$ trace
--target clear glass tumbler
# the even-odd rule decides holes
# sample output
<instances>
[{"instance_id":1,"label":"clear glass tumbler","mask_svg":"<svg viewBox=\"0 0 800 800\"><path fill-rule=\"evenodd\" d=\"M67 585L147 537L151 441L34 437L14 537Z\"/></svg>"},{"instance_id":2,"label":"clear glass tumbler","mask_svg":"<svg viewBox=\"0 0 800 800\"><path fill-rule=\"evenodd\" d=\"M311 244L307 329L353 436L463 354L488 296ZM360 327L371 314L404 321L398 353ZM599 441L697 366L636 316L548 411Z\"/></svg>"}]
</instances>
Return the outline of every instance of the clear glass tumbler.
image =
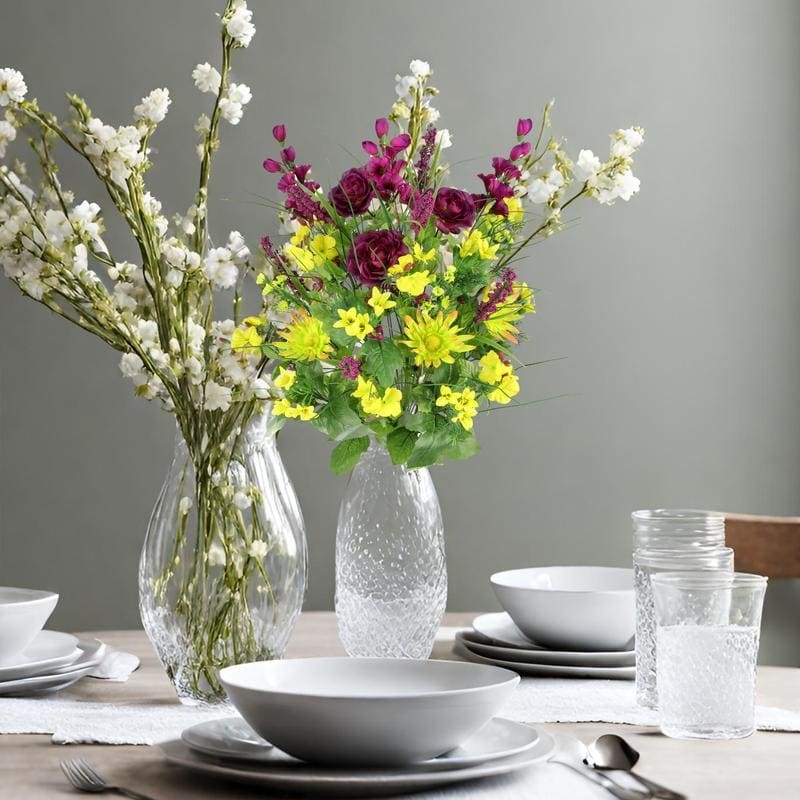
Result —
<instances>
[{"instance_id":1,"label":"clear glass tumbler","mask_svg":"<svg viewBox=\"0 0 800 800\"><path fill-rule=\"evenodd\" d=\"M633 551L645 549L649 550L662 549L669 550L718 546L725 546L725 518L721 512L687 509L643 509L632 512L633 532Z\"/></svg>"},{"instance_id":2,"label":"clear glass tumbler","mask_svg":"<svg viewBox=\"0 0 800 800\"><path fill-rule=\"evenodd\" d=\"M698 547L672 550L642 550L635 552L633 558L636 607L636 698L638 704L650 708L656 708L658 704L657 683L656 679L657 667L656 626L651 580L652 576L661 572L682 571L719 571L730 574L733 570L733 549L725 547Z\"/></svg>"},{"instance_id":3,"label":"clear glass tumbler","mask_svg":"<svg viewBox=\"0 0 800 800\"><path fill-rule=\"evenodd\" d=\"M657 623L658 672L657 676L661 729L665 735L675 738L730 739L750 736L754 730L756 667L762 609L767 582L765 577L743 573L695 572L667 572L652 576L652 581Z\"/></svg>"}]
</instances>

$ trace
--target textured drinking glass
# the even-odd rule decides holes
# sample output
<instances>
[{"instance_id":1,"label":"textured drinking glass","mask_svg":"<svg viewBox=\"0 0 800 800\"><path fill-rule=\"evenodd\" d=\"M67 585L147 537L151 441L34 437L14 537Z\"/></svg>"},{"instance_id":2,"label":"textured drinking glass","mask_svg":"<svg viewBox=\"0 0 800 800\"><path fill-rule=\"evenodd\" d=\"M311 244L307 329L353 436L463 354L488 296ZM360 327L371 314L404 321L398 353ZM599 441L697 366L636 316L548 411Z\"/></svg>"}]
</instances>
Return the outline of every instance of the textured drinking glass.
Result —
<instances>
[{"instance_id":1,"label":"textured drinking glass","mask_svg":"<svg viewBox=\"0 0 800 800\"><path fill-rule=\"evenodd\" d=\"M340 638L348 654L354 656L428 658L446 606L447 579L441 511L432 479L427 469L410 470L393 464L385 448L374 440L353 471L340 507L336 544L336 612Z\"/></svg>"},{"instance_id":2,"label":"textured drinking glass","mask_svg":"<svg viewBox=\"0 0 800 800\"><path fill-rule=\"evenodd\" d=\"M725 545L725 516L718 512L687 509L644 509L632 512L633 532L633 551L664 549L671 550Z\"/></svg>"},{"instance_id":3,"label":"textured drinking glass","mask_svg":"<svg viewBox=\"0 0 800 800\"><path fill-rule=\"evenodd\" d=\"M212 705L227 701L217 675L220 668L237 663L280 658L300 612L306 584L306 540L303 519L295 493L277 449L274 436L268 430L268 415L257 417L220 452L203 451L206 467L198 469L182 435L177 434L173 461L151 515L141 556L139 574L140 610L144 628L182 703Z\"/></svg>"},{"instance_id":4,"label":"textured drinking glass","mask_svg":"<svg viewBox=\"0 0 800 800\"><path fill-rule=\"evenodd\" d=\"M671 550L640 550L633 555L636 608L636 698L638 704L650 708L658 707L657 680L657 655L655 613L651 582L651 577L659 572L678 571L719 571L731 573L733 569L733 549L725 547L700 548Z\"/></svg>"},{"instance_id":5,"label":"textured drinking glass","mask_svg":"<svg viewBox=\"0 0 800 800\"><path fill-rule=\"evenodd\" d=\"M657 678L661 730L665 735L675 738L731 739L749 736L754 730L756 671L761 615L767 579L760 576L740 573L669 572L653 575L652 582L657 624L658 672Z\"/></svg>"}]
</instances>

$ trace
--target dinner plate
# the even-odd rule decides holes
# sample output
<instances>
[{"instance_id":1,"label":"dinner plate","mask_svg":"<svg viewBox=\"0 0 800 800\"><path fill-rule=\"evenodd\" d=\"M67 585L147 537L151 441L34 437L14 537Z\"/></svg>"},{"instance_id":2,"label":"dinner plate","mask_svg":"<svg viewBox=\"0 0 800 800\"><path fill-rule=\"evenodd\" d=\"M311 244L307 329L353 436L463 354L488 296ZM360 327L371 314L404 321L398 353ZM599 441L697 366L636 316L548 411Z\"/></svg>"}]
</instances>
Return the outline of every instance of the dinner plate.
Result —
<instances>
[{"instance_id":1,"label":"dinner plate","mask_svg":"<svg viewBox=\"0 0 800 800\"><path fill-rule=\"evenodd\" d=\"M225 719L206 721L182 731L181 739L194 751L222 759L273 764L296 763L295 759L274 747L254 733L244 720L237 716ZM519 754L533 747L538 739L538 731L528 725L500 718L495 718L459 746L445 754L413 765L420 768L443 769L462 768L486 763Z\"/></svg>"},{"instance_id":2,"label":"dinner plate","mask_svg":"<svg viewBox=\"0 0 800 800\"><path fill-rule=\"evenodd\" d=\"M468 631L461 631L456 634L456 639L464 642L471 651L487 657L522 663L546 665L601 667L622 667L635 665L635 652L609 653L576 653L515 648L492 644L492 640L476 632Z\"/></svg>"},{"instance_id":3,"label":"dinner plate","mask_svg":"<svg viewBox=\"0 0 800 800\"><path fill-rule=\"evenodd\" d=\"M79 658L70 664L54 668L45 674L4 681L0 682L0 696L9 695L27 695L55 691L65 688L91 673L103 659L107 649L105 644L96 640L91 642L85 641L77 641L77 648L80 654Z\"/></svg>"},{"instance_id":4,"label":"dinner plate","mask_svg":"<svg viewBox=\"0 0 800 800\"><path fill-rule=\"evenodd\" d=\"M474 619L472 623L474 630L497 645L510 647L523 650L534 651L538 654L544 652L572 658L572 657L584 655L594 657L633 655L636 651L631 647L621 651L596 652L583 650L579 648L568 651L556 651L545 648L525 637L506 612L502 612L481 614Z\"/></svg>"},{"instance_id":5,"label":"dinner plate","mask_svg":"<svg viewBox=\"0 0 800 800\"><path fill-rule=\"evenodd\" d=\"M635 667L598 667L551 665L525 663L509 661L483 656L471 650L469 643L462 639L456 642L453 652L463 658L476 663L491 664L511 669L524 676L611 679L634 680L636 671Z\"/></svg>"},{"instance_id":6,"label":"dinner plate","mask_svg":"<svg viewBox=\"0 0 800 800\"><path fill-rule=\"evenodd\" d=\"M259 764L224 761L195 752L179 739L165 742L159 745L168 761L193 771L276 790L328 797L342 796L355 797L375 797L414 792L462 781L510 773L548 759L556 749L554 737L537 727L537 738L533 746L522 753L481 765L439 770L432 770L415 766L382 770L372 769L338 769L312 765L293 759L280 764Z\"/></svg>"},{"instance_id":7,"label":"dinner plate","mask_svg":"<svg viewBox=\"0 0 800 800\"><path fill-rule=\"evenodd\" d=\"M80 658L81 652L77 647L78 638L70 634L54 631L44 630L39 632L32 642L14 662L7 663L0 667L0 681L12 680L44 673L50 669L66 665Z\"/></svg>"}]
</instances>

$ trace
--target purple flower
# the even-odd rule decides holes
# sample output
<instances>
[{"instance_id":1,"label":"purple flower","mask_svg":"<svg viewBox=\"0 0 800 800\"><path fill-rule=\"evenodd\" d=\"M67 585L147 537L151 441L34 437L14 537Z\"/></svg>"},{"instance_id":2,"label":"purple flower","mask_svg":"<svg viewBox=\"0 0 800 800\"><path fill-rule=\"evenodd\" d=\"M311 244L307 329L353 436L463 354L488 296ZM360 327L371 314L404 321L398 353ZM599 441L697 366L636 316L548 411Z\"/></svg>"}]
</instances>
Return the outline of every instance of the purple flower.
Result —
<instances>
[{"instance_id":1,"label":"purple flower","mask_svg":"<svg viewBox=\"0 0 800 800\"><path fill-rule=\"evenodd\" d=\"M406 161L395 161L385 155L369 158L366 169L378 195L385 201L392 199L403 187L405 183L401 174Z\"/></svg>"},{"instance_id":2,"label":"purple flower","mask_svg":"<svg viewBox=\"0 0 800 800\"><path fill-rule=\"evenodd\" d=\"M346 356L339 363L338 367L344 378L354 380L358 378L361 373L361 364L359 360L352 356Z\"/></svg>"},{"instance_id":3,"label":"purple flower","mask_svg":"<svg viewBox=\"0 0 800 800\"><path fill-rule=\"evenodd\" d=\"M382 138L388 135L389 129L389 121L385 118L378 118L375 123L375 131L378 138Z\"/></svg>"},{"instance_id":4,"label":"purple flower","mask_svg":"<svg viewBox=\"0 0 800 800\"><path fill-rule=\"evenodd\" d=\"M526 141L513 146L510 152L510 158L512 161L516 161L530 153L531 149L531 143Z\"/></svg>"},{"instance_id":5,"label":"purple flower","mask_svg":"<svg viewBox=\"0 0 800 800\"><path fill-rule=\"evenodd\" d=\"M296 155L294 147L289 146L281 150L281 156L285 163L293 163L295 159Z\"/></svg>"},{"instance_id":6,"label":"purple flower","mask_svg":"<svg viewBox=\"0 0 800 800\"><path fill-rule=\"evenodd\" d=\"M338 184L332 188L329 194L329 198L336 210L341 216L346 217L362 213L366 211L374 195L373 188L364 168L352 168L343 173Z\"/></svg>"},{"instance_id":7,"label":"purple flower","mask_svg":"<svg viewBox=\"0 0 800 800\"><path fill-rule=\"evenodd\" d=\"M417 192L412 199L411 206L411 210L412 226L418 231L424 228L433 212L434 202L433 190L428 190L421 194Z\"/></svg>"},{"instance_id":8,"label":"purple flower","mask_svg":"<svg viewBox=\"0 0 800 800\"><path fill-rule=\"evenodd\" d=\"M362 148L368 155L373 156L377 156L379 152L378 146L373 142L369 140L364 140L362 143Z\"/></svg>"},{"instance_id":9,"label":"purple flower","mask_svg":"<svg viewBox=\"0 0 800 800\"><path fill-rule=\"evenodd\" d=\"M448 233L457 233L462 230L471 227L475 220L476 216L475 204L470 194L456 188L443 187L437 192L434 203L433 213L436 218L436 224L439 230Z\"/></svg>"},{"instance_id":10,"label":"purple flower","mask_svg":"<svg viewBox=\"0 0 800 800\"><path fill-rule=\"evenodd\" d=\"M281 171L282 167L280 163L274 159L270 158L266 158L263 163L263 168L268 172L273 173L277 173Z\"/></svg>"},{"instance_id":11,"label":"purple flower","mask_svg":"<svg viewBox=\"0 0 800 800\"><path fill-rule=\"evenodd\" d=\"M531 132L533 125L532 119L528 118L524 119L520 118L517 124L517 137L523 137L527 135Z\"/></svg>"},{"instance_id":12,"label":"purple flower","mask_svg":"<svg viewBox=\"0 0 800 800\"><path fill-rule=\"evenodd\" d=\"M370 286L379 285L385 279L388 268L396 264L400 257L408 253L408 249L403 240L403 236L399 231L380 229L362 233L355 236L347 256L346 265L348 273L365 285Z\"/></svg>"},{"instance_id":13,"label":"purple flower","mask_svg":"<svg viewBox=\"0 0 800 800\"><path fill-rule=\"evenodd\" d=\"M273 127L273 136L278 143L283 144L286 138L286 130L285 125L279 124Z\"/></svg>"}]
</instances>

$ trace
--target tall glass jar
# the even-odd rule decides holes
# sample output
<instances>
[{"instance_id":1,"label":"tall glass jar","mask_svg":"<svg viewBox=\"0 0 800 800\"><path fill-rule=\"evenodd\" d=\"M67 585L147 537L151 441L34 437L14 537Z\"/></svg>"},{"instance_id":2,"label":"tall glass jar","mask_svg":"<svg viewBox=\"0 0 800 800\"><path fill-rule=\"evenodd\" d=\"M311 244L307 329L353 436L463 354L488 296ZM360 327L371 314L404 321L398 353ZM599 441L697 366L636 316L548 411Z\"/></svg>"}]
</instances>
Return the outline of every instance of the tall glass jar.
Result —
<instances>
[{"instance_id":1,"label":"tall glass jar","mask_svg":"<svg viewBox=\"0 0 800 800\"><path fill-rule=\"evenodd\" d=\"M411 470L393 464L384 446L374 439L351 475L339 512L336 545L336 612L340 638L350 656L427 658L431 653L435 636L444 613L447 595L447 578L441 509L433 482L428 469Z\"/></svg>"},{"instance_id":2,"label":"tall glass jar","mask_svg":"<svg viewBox=\"0 0 800 800\"><path fill-rule=\"evenodd\" d=\"M666 550L638 550L633 556L636 609L636 698L638 704L650 708L657 708L658 703L657 688L657 665L655 609L651 579L652 575L664 572L709 571L732 573L734 564L733 548L714 546Z\"/></svg>"},{"instance_id":3,"label":"tall glass jar","mask_svg":"<svg viewBox=\"0 0 800 800\"><path fill-rule=\"evenodd\" d=\"M306 541L304 524L297 498L268 427L268 415L259 415L222 445L202 447L202 453L192 453L179 430L176 437L174 457L151 516L141 557L139 574L140 610L144 628L178 695L185 704L218 704L226 699L217 675L220 668L237 663L280 658L300 612L306 586Z\"/></svg>"},{"instance_id":4,"label":"tall glass jar","mask_svg":"<svg viewBox=\"0 0 800 800\"><path fill-rule=\"evenodd\" d=\"M632 512L633 532L633 550L654 550L665 549L670 550L701 547L725 546L725 516L718 512L688 509L644 509Z\"/></svg>"}]
</instances>

